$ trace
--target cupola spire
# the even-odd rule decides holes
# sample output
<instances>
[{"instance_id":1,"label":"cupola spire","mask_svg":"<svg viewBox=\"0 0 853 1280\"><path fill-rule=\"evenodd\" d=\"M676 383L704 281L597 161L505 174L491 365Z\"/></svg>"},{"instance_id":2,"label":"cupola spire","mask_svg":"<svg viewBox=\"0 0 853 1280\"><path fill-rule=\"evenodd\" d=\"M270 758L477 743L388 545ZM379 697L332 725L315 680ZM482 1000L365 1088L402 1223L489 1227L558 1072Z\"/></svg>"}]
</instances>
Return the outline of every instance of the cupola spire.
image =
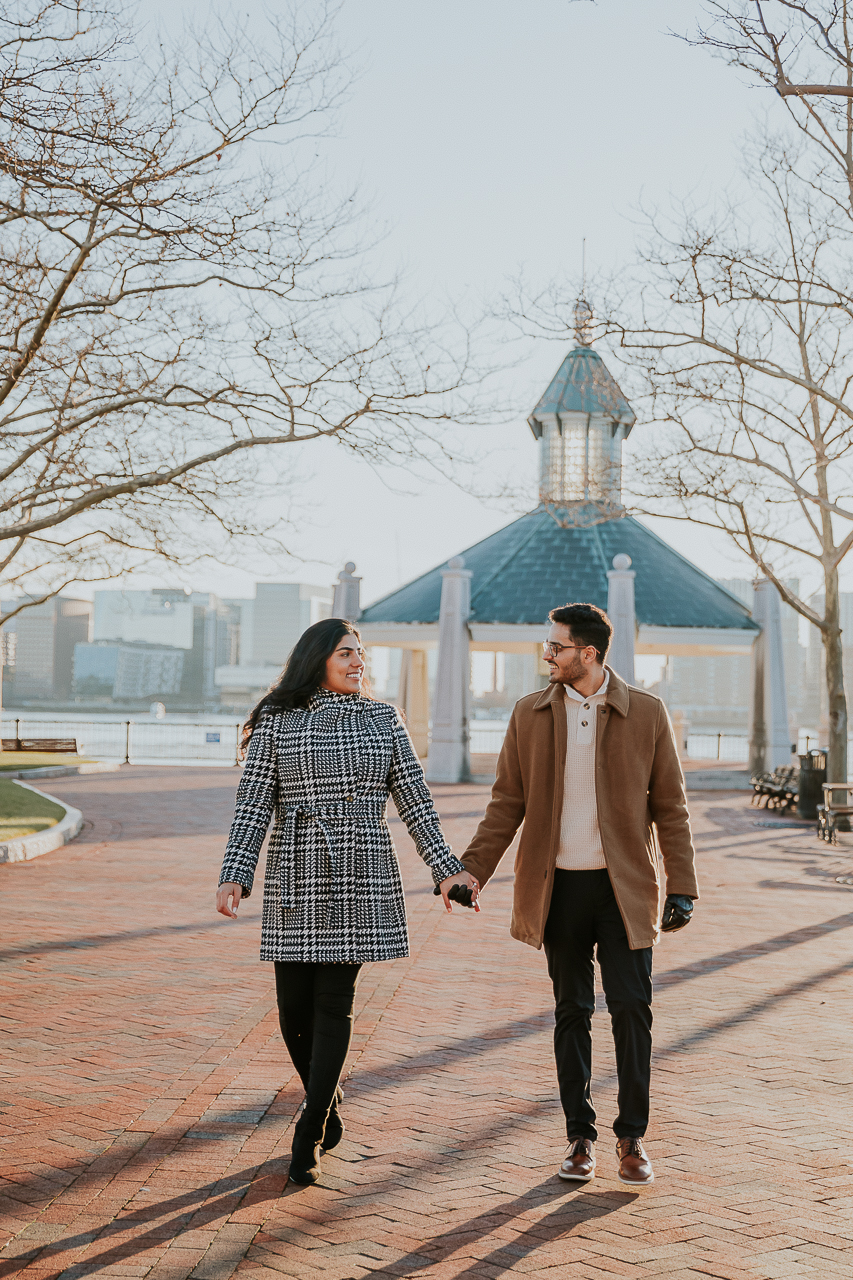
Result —
<instances>
[{"instance_id":1,"label":"cupola spire","mask_svg":"<svg viewBox=\"0 0 853 1280\"><path fill-rule=\"evenodd\" d=\"M551 506L564 507L580 503L593 503L606 512L621 508L621 446L636 421L635 414L601 358L590 346L591 308L582 296L574 308L578 344L567 356L527 421L540 446L540 501Z\"/></svg>"}]
</instances>

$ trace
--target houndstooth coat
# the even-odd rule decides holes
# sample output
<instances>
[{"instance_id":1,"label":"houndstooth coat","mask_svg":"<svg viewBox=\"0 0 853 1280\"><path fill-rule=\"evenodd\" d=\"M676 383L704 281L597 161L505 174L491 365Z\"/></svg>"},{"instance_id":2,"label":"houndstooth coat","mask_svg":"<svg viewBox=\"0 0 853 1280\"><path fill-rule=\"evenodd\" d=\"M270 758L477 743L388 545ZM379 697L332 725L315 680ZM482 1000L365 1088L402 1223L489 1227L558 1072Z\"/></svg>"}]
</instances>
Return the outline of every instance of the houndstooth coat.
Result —
<instances>
[{"instance_id":1,"label":"houndstooth coat","mask_svg":"<svg viewBox=\"0 0 853 1280\"><path fill-rule=\"evenodd\" d=\"M271 815L276 814L267 855L260 959L275 961L362 962L408 956L408 937L403 892L396 856L384 814L390 794L436 884L464 869L445 841L420 762L395 707L354 695L319 689L306 708L278 711L262 719L251 737L219 883L241 883L245 897L251 892L256 864Z\"/></svg>"}]
</instances>

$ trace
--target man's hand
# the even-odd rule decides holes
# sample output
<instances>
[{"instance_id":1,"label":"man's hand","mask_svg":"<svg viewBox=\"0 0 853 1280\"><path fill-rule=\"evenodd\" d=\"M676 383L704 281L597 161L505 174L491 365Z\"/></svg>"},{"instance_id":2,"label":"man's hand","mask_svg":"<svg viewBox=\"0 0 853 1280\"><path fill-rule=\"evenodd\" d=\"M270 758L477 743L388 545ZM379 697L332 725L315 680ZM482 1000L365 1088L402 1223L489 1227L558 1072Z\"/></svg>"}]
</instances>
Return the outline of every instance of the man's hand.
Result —
<instances>
[{"instance_id":1,"label":"man's hand","mask_svg":"<svg viewBox=\"0 0 853 1280\"><path fill-rule=\"evenodd\" d=\"M216 896L216 911L230 918L237 918L237 910L243 894L243 887L238 883L226 882L219 886Z\"/></svg>"},{"instance_id":2,"label":"man's hand","mask_svg":"<svg viewBox=\"0 0 853 1280\"><path fill-rule=\"evenodd\" d=\"M443 880L434 890L435 895L441 894L447 911L452 912L452 902L456 901L460 906L471 907L476 911L480 910L478 901L479 887L478 881L466 871Z\"/></svg>"},{"instance_id":3,"label":"man's hand","mask_svg":"<svg viewBox=\"0 0 853 1280\"><path fill-rule=\"evenodd\" d=\"M662 932L670 932L679 930L689 924L693 911L693 901L688 895L670 894L666 898L662 917L661 928Z\"/></svg>"}]
</instances>

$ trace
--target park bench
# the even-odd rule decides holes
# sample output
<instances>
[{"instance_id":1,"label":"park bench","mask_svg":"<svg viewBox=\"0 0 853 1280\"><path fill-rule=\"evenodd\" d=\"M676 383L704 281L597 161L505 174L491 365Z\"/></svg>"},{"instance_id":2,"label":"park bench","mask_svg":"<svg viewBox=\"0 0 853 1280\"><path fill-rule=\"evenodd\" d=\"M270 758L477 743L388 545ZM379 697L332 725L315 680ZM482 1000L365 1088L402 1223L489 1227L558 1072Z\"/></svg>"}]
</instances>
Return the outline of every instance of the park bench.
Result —
<instances>
[{"instance_id":1,"label":"park bench","mask_svg":"<svg viewBox=\"0 0 853 1280\"><path fill-rule=\"evenodd\" d=\"M830 844L835 845L839 844L839 832L847 837L842 843L851 844L851 820L853 820L853 803L851 803L851 792L853 792L853 783L827 783L823 785L824 803L817 808L818 820L817 836ZM844 803L835 800L836 793L843 793Z\"/></svg>"},{"instance_id":2,"label":"park bench","mask_svg":"<svg viewBox=\"0 0 853 1280\"><path fill-rule=\"evenodd\" d=\"M799 768L793 764L775 769L775 771L753 775L751 779L753 790L752 803L758 806L785 811L792 808L797 801L799 785Z\"/></svg>"},{"instance_id":3,"label":"park bench","mask_svg":"<svg viewBox=\"0 0 853 1280\"><path fill-rule=\"evenodd\" d=\"M2 739L2 751L15 751L53 753L78 754L77 740L73 738L15 738L11 739Z\"/></svg>"}]
</instances>

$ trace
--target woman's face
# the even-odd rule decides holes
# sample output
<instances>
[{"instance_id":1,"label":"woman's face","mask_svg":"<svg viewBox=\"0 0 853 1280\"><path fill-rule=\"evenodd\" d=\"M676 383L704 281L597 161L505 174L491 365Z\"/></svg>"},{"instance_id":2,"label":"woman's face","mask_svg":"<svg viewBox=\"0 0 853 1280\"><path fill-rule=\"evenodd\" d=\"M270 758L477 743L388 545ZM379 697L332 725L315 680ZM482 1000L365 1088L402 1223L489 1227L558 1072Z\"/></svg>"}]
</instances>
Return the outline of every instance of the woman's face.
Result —
<instances>
[{"instance_id":1,"label":"woman's face","mask_svg":"<svg viewBox=\"0 0 853 1280\"><path fill-rule=\"evenodd\" d=\"M364 651L355 635L345 635L339 642L331 656L326 660L325 675L321 686L333 692L346 693L354 693L359 692L365 669Z\"/></svg>"}]
</instances>

